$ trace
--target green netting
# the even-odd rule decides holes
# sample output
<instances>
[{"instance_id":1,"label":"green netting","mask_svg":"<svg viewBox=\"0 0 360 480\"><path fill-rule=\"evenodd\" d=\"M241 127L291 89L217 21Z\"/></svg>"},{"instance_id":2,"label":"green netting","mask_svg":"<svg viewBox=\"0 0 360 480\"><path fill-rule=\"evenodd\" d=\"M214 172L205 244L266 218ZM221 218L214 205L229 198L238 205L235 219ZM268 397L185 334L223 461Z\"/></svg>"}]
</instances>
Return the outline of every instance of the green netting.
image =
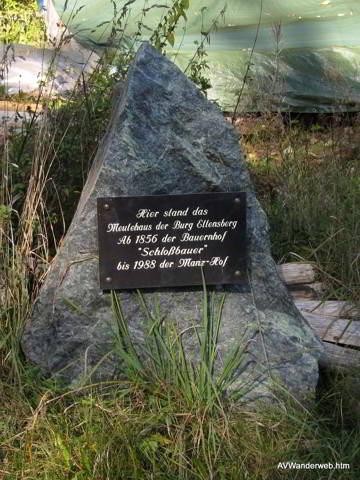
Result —
<instances>
[{"instance_id":1,"label":"green netting","mask_svg":"<svg viewBox=\"0 0 360 480\"><path fill-rule=\"evenodd\" d=\"M218 101L224 109L232 110L242 87L244 77L257 33L257 25L261 22L250 71L251 82L246 82L241 102L242 108L258 110L265 108L318 112L360 110L360 0L263 0L261 10L261 0L228 0L224 19L219 15L225 4L217 0L190 0L190 7L187 13L188 20L179 25L173 50L167 53L183 68L192 57L202 37L200 32L207 31L216 19L218 30L213 30L206 48L208 54L209 74L212 86L208 96ZM55 6L69 28L82 42L99 46L106 45L112 23L100 24L110 21L115 13L111 0L94 0L85 2L81 0L56 0ZM139 21L147 26L142 30L143 38L156 27L171 1L152 1L136 0L129 8L129 14L123 18L127 39L137 32ZM115 1L118 12L128 2Z\"/></svg>"}]
</instances>

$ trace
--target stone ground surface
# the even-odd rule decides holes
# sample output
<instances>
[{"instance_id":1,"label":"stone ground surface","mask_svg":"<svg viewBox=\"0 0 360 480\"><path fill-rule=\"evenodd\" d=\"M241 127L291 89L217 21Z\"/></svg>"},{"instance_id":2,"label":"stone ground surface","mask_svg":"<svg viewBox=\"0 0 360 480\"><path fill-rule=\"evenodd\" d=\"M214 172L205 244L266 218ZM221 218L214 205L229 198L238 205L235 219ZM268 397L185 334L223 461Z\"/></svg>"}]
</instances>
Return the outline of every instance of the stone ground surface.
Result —
<instances>
[{"instance_id":1,"label":"stone ground surface","mask_svg":"<svg viewBox=\"0 0 360 480\"><path fill-rule=\"evenodd\" d=\"M218 343L216 369L218 375L231 351L239 346L244 358L234 374L233 390L243 392L245 399L274 398L279 390L287 390L299 397L313 394L318 380L318 361L322 348L321 343L296 308L278 274L270 252L267 219L256 198L234 130L214 104L207 101L178 68L146 43L139 50L129 72L126 83L118 86L112 117L106 134L99 149L63 246L56 257L34 308L32 319L26 327L23 339L23 349L29 360L40 366L46 374L58 377L67 384L77 385L85 381L113 378L122 370L115 349L116 322L111 311L109 294L99 290L96 203L98 197L103 197L243 191L247 193L247 229L248 263L247 279L243 285L211 288L218 304L222 292L226 292ZM158 304L164 319L178 331L186 331L182 338L187 356L198 365L200 352L195 328L201 321L203 310L203 293L201 287L144 290L142 295L149 312L155 312ZM135 293L122 290L119 299L135 345L140 349L146 334L146 316Z\"/></svg>"}]
</instances>

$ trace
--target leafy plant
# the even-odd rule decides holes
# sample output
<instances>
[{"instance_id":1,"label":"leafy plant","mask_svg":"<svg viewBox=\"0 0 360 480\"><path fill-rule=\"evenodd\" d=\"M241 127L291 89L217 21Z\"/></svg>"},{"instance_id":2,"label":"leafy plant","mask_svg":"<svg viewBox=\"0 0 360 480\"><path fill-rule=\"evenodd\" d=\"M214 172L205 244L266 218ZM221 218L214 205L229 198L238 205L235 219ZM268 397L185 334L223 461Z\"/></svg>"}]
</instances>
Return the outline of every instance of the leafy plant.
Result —
<instances>
[{"instance_id":1,"label":"leafy plant","mask_svg":"<svg viewBox=\"0 0 360 480\"><path fill-rule=\"evenodd\" d=\"M200 42L196 41L194 42L197 47L184 72L199 88L206 96L207 90L211 88L211 84L206 72L210 69L206 59L207 55L205 47L205 44L210 44L210 36L213 31L217 29L218 23L220 18L225 21L226 4L214 19L208 29L204 29L204 17L207 7L203 7L201 11L202 15L201 40Z\"/></svg>"},{"instance_id":2,"label":"leafy plant","mask_svg":"<svg viewBox=\"0 0 360 480\"><path fill-rule=\"evenodd\" d=\"M47 40L46 26L42 17L37 11L36 1L30 0L20 1L14 0L2 0L0 3L0 41L6 44L17 43L43 47Z\"/></svg>"},{"instance_id":3,"label":"leafy plant","mask_svg":"<svg viewBox=\"0 0 360 480\"><path fill-rule=\"evenodd\" d=\"M165 54L165 48L168 43L173 47L175 43L175 30L178 25L180 18L182 18L187 21L186 11L190 5L190 0L175 0L170 8L160 21L157 27L153 31L149 41L153 44L156 49Z\"/></svg>"}]
</instances>

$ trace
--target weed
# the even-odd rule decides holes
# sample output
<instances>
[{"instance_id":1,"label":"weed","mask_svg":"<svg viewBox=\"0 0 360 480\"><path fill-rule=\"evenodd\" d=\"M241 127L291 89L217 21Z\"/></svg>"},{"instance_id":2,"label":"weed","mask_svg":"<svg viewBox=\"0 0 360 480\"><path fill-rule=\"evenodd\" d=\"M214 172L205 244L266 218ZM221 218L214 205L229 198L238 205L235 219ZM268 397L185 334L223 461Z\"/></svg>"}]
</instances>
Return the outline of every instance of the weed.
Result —
<instances>
[{"instance_id":1,"label":"weed","mask_svg":"<svg viewBox=\"0 0 360 480\"><path fill-rule=\"evenodd\" d=\"M294 461L300 463L349 464L349 469L334 469L334 478L359 478L359 425L354 420L354 403L347 403L329 390L319 397L318 407L311 411L286 399L278 405L262 405L257 411L235 408L210 411L197 403L190 405L175 385L142 383L127 380L90 386L56 395L47 390L37 389L37 396L30 402L25 400L23 394L4 384L0 384L1 400L0 421L3 427L0 441L1 469L6 471L11 479L26 474L28 479L43 478L63 479L68 478L95 479L162 478L167 480L184 479L189 480L215 478L235 480L253 478L282 479L286 471L278 467L279 463ZM305 470L295 472L298 479L324 479L322 469ZM339 429L338 418L352 416L352 423ZM339 391L339 379L333 380L335 392Z\"/></svg>"},{"instance_id":2,"label":"weed","mask_svg":"<svg viewBox=\"0 0 360 480\"><path fill-rule=\"evenodd\" d=\"M187 19L186 15L186 11L189 7L190 3L189 0L175 0L172 5L167 12L160 21L156 29L151 34L150 41L155 47L157 49L163 53L165 53L165 48L168 44L173 47L175 43L175 30L178 24L181 17L186 21Z\"/></svg>"},{"instance_id":3,"label":"weed","mask_svg":"<svg viewBox=\"0 0 360 480\"><path fill-rule=\"evenodd\" d=\"M204 15L207 9L205 6L201 11L202 15L201 38L201 42L195 41L196 48L195 52L184 71L195 84L199 87L202 92L206 95L208 89L211 88L211 84L207 75L206 74L209 66L206 60L207 55L205 45L210 44L210 33L217 29L218 24L220 17L224 22L225 20L226 5L214 19L206 31L204 25Z\"/></svg>"},{"instance_id":4,"label":"weed","mask_svg":"<svg viewBox=\"0 0 360 480\"><path fill-rule=\"evenodd\" d=\"M301 122L293 121L285 122L283 116L269 113L252 120L251 132L245 140L249 155L249 166L258 189L258 197L267 212L271 227L271 238L274 257L278 260L291 259L291 254L295 254L318 265L328 288L329 295L358 301L360 297L360 277L359 260L360 232L358 179L360 174L355 131L359 128L358 119L353 117L351 126L332 121L326 128L315 125L308 127Z\"/></svg>"},{"instance_id":5,"label":"weed","mask_svg":"<svg viewBox=\"0 0 360 480\"><path fill-rule=\"evenodd\" d=\"M37 11L36 1L30 0L21 1L13 0L2 0L0 3L0 42L7 44L16 43L29 45L43 47L47 40L46 26L42 17Z\"/></svg>"},{"instance_id":6,"label":"weed","mask_svg":"<svg viewBox=\"0 0 360 480\"><path fill-rule=\"evenodd\" d=\"M131 338L116 293L112 292L112 303L118 327L116 335L116 349L126 368L127 376L130 380L145 383L149 389L161 389L161 385L169 385L170 390L174 388L181 392L189 407L199 404L210 413L215 407L220 409L226 397L229 402L232 398L228 391L235 379L235 373L239 368L243 360L243 355L246 345L240 345L229 354L222 371L215 374L215 363L217 356L217 343L225 294L218 303L214 294L209 298L204 283L203 315L202 325L196 325L179 333L174 326L169 325L161 315L159 304L156 305L156 311L153 315L147 307L140 292L138 296L141 307L147 318L147 334L144 345L139 353ZM194 330L198 341L199 352L199 359L195 362L187 357L182 339L183 335L189 330Z\"/></svg>"}]
</instances>

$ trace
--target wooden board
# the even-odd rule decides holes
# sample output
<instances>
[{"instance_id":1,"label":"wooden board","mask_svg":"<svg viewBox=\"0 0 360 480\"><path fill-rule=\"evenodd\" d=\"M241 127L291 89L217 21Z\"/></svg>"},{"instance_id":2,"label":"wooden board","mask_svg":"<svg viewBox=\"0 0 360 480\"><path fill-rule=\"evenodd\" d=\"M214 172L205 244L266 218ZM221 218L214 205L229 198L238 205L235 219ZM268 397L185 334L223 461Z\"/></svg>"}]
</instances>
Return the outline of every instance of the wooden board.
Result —
<instances>
[{"instance_id":1,"label":"wooden board","mask_svg":"<svg viewBox=\"0 0 360 480\"><path fill-rule=\"evenodd\" d=\"M331 369L337 368L344 369L351 369L351 368L359 370L360 368L360 351L352 349L342 347L338 345L327 342L323 342L325 349L323 354L321 355L319 363L321 367L325 367Z\"/></svg>"},{"instance_id":2,"label":"wooden board","mask_svg":"<svg viewBox=\"0 0 360 480\"><path fill-rule=\"evenodd\" d=\"M323 293L324 289L323 284L319 282L315 282L310 284L296 284L288 285L288 289L293 298L301 300L319 299Z\"/></svg>"},{"instance_id":3,"label":"wooden board","mask_svg":"<svg viewBox=\"0 0 360 480\"><path fill-rule=\"evenodd\" d=\"M305 283L305 284L314 282L316 278L316 274L314 266L312 264L292 263L288 263L277 266L279 274L284 283L288 285L301 284Z\"/></svg>"},{"instance_id":4,"label":"wooden board","mask_svg":"<svg viewBox=\"0 0 360 480\"><path fill-rule=\"evenodd\" d=\"M360 317L360 313L358 309L353 305L348 302L342 301L330 301L308 300L302 300L296 299L295 302L296 307L302 312L309 313L313 313L319 315L338 318L349 318Z\"/></svg>"},{"instance_id":5,"label":"wooden board","mask_svg":"<svg viewBox=\"0 0 360 480\"><path fill-rule=\"evenodd\" d=\"M22 112L29 111L29 110L33 112L37 111L38 112L42 112L43 110L43 105L40 103L21 103L5 101L0 101L0 110L3 111L9 111Z\"/></svg>"},{"instance_id":6,"label":"wooden board","mask_svg":"<svg viewBox=\"0 0 360 480\"><path fill-rule=\"evenodd\" d=\"M342 319L317 315L312 313L308 313L302 312L302 314L322 340L342 345L347 345L360 347L360 321L349 319Z\"/></svg>"}]
</instances>

